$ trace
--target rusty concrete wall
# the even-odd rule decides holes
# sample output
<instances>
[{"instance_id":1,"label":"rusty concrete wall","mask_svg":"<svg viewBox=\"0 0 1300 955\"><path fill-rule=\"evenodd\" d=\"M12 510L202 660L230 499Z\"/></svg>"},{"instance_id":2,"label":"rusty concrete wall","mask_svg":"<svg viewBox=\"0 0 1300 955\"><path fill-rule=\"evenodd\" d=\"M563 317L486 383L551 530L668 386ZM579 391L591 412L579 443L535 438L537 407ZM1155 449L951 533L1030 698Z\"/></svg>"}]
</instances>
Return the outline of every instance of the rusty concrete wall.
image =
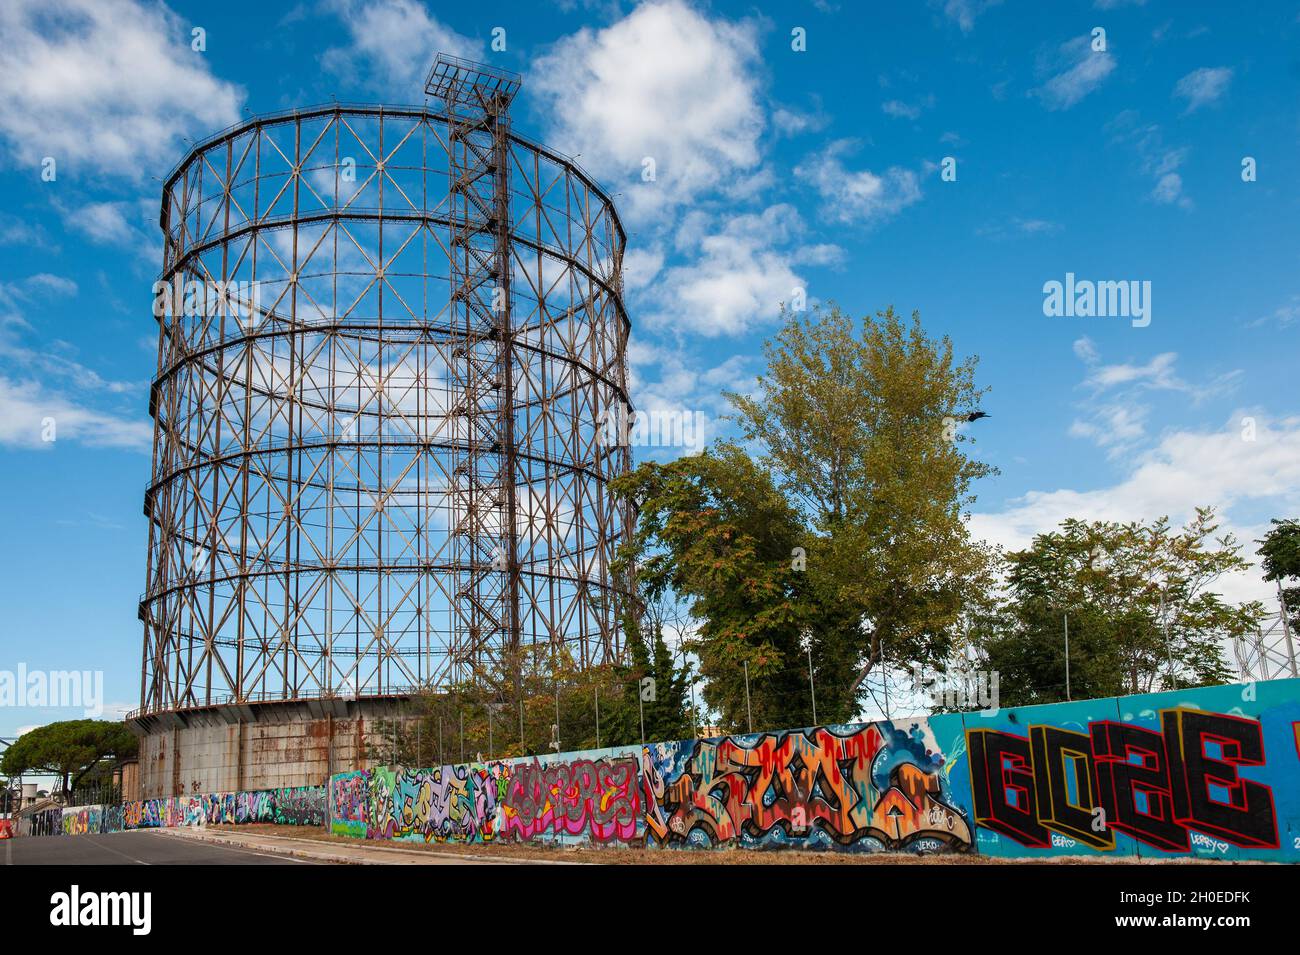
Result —
<instances>
[{"instance_id":1,"label":"rusty concrete wall","mask_svg":"<svg viewBox=\"0 0 1300 955\"><path fill-rule=\"evenodd\" d=\"M139 766L138 760L129 760L124 762L121 768L120 783L123 802L140 799L139 790L140 785Z\"/></svg>"},{"instance_id":2,"label":"rusty concrete wall","mask_svg":"<svg viewBox=\"0 0 1300 955\"><path fill-rule=\"evenodd\" d=\"M391 718L389 708L381 704L350 703L344 715L317 715L301 704L284 704L235 710L218 707L186 712L177 717L136 721L134 727L140 738L138 798L144 800L179 795L264 790L326 784L332 773L371 767L379 761L367 757L365 740L378 731L378 721Z\"/></svg>"}]
</instances>

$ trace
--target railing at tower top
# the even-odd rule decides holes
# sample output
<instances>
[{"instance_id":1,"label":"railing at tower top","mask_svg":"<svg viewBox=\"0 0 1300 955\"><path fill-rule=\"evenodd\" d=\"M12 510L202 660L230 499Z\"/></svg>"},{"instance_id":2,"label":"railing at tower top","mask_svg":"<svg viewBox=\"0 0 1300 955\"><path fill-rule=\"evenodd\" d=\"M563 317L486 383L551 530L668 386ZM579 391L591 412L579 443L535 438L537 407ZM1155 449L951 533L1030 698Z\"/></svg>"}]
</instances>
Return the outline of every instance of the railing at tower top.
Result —
<instances>
[{"instance_id":1,"label":"railing at tower top","mask_svg":"<svg viewBox=\"0 0 1300 955\"><path fill-rule=\"evenodd\" d=\"M496 99L503 107L508 106L520 88L521 79L518 74L440 52L436 58L426 81L426 92L429 97L443 104L450 111L461 109L477 110L482 108L482 100L488 98Z\"/></svg>"}]
</instances>

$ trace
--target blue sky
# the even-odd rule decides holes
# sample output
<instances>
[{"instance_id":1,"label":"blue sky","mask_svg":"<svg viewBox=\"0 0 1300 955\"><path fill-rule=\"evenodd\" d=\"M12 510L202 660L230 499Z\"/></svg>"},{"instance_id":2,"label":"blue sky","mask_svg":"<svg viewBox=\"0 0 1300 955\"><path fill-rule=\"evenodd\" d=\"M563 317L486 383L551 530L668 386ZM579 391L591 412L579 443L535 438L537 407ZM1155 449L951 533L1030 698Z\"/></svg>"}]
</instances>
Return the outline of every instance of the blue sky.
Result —
<instances>
[{"instance_id":1,"label":"blue sky","mask_svg":"<svg viewBox=\"0 0 1300 955\"><path fill-rule=\"evenodd\" d=\"M147 395L156 347L150 288L160 268L159 183L187 146L249 114L337 100L420 103L423 75L438 49L486 60L525 75L514 118L518 129L574 156L615 194L626 222L636 404L702 413L708 436L726 433L720 389L750 390L764 339L795 287L860 314L892 304L980 358L979 383L991 387L975 448L1002 473L979 486L972 528L992 542L1015 547L1064 518L1186 518L1196 504L1217 504L1238 537L1257 538L1270 517L1296 515L1300 482L1300 412L1295 401L1300 201L1300 25L1294 3L1072 2L789 3L770 7L721 2L425 4L404 0L287 5L8 0L0 10L0 304L0 668L103 669L110 712L138 703L141 632L134 606L144 585L146 525L140 507L150 468ZM1151 320L1044 316L1043 284L1070 274L1086 280L1151 282ZM0 711L0 735L75 712L11 708ZM1234 598L1267 593L1254 572L1225 584ZM41 419L55 418L57 440L42 441ZM1243 182L1243 158L1254 159L1256 181ZM206 50L192 50L193 28L205 30ZM496 27L505 29L505 51L490 49ZM956 181L942 178L945 157L956 161ZM644 158L655 159L655 181L643 181ZM803 28L807 49L791 49L794 29Z\"/></svg>"}]
</instances>

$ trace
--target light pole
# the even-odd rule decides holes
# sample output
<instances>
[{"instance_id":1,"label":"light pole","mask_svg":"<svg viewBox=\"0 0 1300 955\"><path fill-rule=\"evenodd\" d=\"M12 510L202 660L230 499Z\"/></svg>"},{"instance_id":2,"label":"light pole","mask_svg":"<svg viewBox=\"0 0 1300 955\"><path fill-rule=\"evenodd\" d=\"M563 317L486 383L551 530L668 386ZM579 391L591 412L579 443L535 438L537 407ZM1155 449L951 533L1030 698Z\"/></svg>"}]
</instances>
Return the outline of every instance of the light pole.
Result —
<instances>
[{"instance_id":1,"label":"light pole","mask_svg":"<svg viewBox=\"0 0 1300 955\"><path fill-rule=\"evenodd\" d=\"M814 677L811 653L811 638L807 646L808 668L810 687L810 692L812 707L812 726L818 725L816 706Z\"/></svg>"},{"instance_id":2,"label":"light pole","mask_svg":"<svg viewBox=\"0 0 1300 955\"><path fill-rule=\"evenodd\" d=\"M748 732L753 734L752 711L750 697L750 692L747 660L743 661L745 685L746 704L747 712Z\"/></svg>"},{"instance_id":3,"label":"light pole","mask_svg":"<svg viewBox=\"0 0 1300 955\"><path fill-rule=\"evenodd\" d=\"M1070 666L1069 641L1068 618L1068 611L1064 615L1065 664L1066 688L1067 701L1071 701Z\"/></svg>"}]
</instances>

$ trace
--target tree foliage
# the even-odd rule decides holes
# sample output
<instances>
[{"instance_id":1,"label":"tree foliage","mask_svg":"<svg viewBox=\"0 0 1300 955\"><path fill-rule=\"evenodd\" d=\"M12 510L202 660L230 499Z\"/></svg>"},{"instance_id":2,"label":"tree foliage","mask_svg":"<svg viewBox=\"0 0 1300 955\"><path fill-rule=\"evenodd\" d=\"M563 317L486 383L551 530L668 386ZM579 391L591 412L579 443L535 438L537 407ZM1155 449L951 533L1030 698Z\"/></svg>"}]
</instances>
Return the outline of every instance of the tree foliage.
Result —
<instances>
[{"instance_id":1,"label":"tree foliage","mask_svg":"<svg viewBox=\"0 0 1300 955\"><path fill-rule=\"evenodd\" d=\"M641 717L644 713L646 740L689 738L691 722L685 699L689 689L688 677L667 648L660 629L643 635L638 623L628 623L626 633L629 663L581 667L566 647L535 646L500 652L483 678L454 685L443 691L419 695L406 703L396 717L377 721L367 741L370 756L383 762L418 767L527 756L629 744L641 741ZM645 676L654 679L654 699L640 701L640 684Z\"/></svg>"},{"instance_id":2,"label":"tree foliage","mask_svg":"<svg viewBox=\"0 0 1300 955\"><path fill-rule=\"evenodd\" d=\"M986 390L975 387L976 357L957 360L950 340L928 338L917 312L907 322L890 308L859 321L834 308L804 317L789 315L777 337L765 347L767 366L754 396L731 395L742 431L775 477L776 485L806 518L811 538L809 569L816 591L865 623L856 640L863 663L932 663L948 655L961 618L984 599L991 581L990 553L971 540L964 517L975 500L971 484L995 470L967 454L974 438L957 424L959 416L978 407Z\"/></svg>"},{"instance_id":3,"label":"tree foliage","mask_svg":"<svg viewBox=\"0 0 1300 955\"><path fill-rule=\"evenodd\" d=\"M1251 566L1240 555L1241 546L1231 535L1215 536L1219 528L1212 508L1206 507L1181 529L1172 528L1167 518L1131 523L1067 520L1057 530L1036 536L1030 549L1007 554L1008 599L997 623L983 630L980 641L989 667L1000 674L1001 698L1004 706L1065 700L1065 618L1069 620L1071 695L1075 698L1110 696L1178 686L1199 686L1226 682L1232 676L1223 655L1224 641L1253 628L1263 608L1257 603L1230 604L1211 588L1222 575Z\"/></svg>"},{"instance_id":4,"label":"tree foliage","mask_svg":"<svg viewBox=\"0 0 1300 955\"><path fill-rule=\"evenodd\" d=\"M857 675L880 662L936 662L947 656L963 614L983 602L991 579L990 554L970 540L963 514L973 501L969 484L992 470L965 454L969 437L954 426L956 413L976 406L982 393L974 386L975 359L956 362L950 341L928 339L916 314L908 324L890 310L856 321L835 308L803 317L787 313L780 333L765 348L766 368L753 395L729 394L745 441L757 452L754 458L737 444L720 442L701 455L664 464L647 463L614 486L635 501L641 518L623 557L654 595L673 594L687 602L698 625L692 643L707 682L705 696L729 728L756 727L807 724L812 718L806 654L810 647L820 721L849 719L858 709ZM745 701L745 668L750 682L750 707Z\"/></svg>"},{"instance_id":5,"label":"tree foliage","mask_svg":"<svg viewBox=\"0 0 1300 955\"><path fill-rule=\"evenodd\" d=\"M54 775L60 779L62 793L69 793L86 777L102 770L106 761L116 765L138 753L138 739L123 723L83 719L51 723L29 731L17 739L0 757L0 771L10 776L31 773Z\"/></svg>"},{"instance_id":6,"label":"tree foliage","mask_svg":"<svg viewBox=\"0 0 1300 955\"><path fill-rule=\"evenodd\" d=\"M1272 519L1273 527L1262 540L1257 540L1265 580L1279 582L1288 622L1293 631L1300 628L1300 521L1293 519Z\"/></svg>"}]
</instances>

